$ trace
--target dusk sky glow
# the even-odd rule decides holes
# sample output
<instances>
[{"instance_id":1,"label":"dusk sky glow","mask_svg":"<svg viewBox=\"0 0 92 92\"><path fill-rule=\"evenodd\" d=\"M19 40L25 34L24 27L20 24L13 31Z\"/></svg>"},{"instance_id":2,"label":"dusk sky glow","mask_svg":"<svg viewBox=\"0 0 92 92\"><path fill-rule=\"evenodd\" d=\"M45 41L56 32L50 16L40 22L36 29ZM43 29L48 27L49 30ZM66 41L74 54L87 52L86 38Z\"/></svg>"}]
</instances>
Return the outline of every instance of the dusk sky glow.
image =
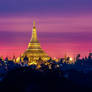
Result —
<instances>
[{"instance_id":1,"label":"dusk sky glow","mask_svg":"<svg viewBox=\"0 0 92 92\"><path fill-rule=\"evenodd\" d=\"M33 20L35 20L38 34L38 37L41 44L41 46L48 54L49 55L53 57L62 57L66 54L72 57L77 56L75 55L79 53L83 56L87 55L89 51L92 51L92 0L0 0L0 56L10 56L14 55L19 56L21 52L22 53L23 53L25 49L26 49L31 37L32 27Z\"/></svg>"}]
</instances>

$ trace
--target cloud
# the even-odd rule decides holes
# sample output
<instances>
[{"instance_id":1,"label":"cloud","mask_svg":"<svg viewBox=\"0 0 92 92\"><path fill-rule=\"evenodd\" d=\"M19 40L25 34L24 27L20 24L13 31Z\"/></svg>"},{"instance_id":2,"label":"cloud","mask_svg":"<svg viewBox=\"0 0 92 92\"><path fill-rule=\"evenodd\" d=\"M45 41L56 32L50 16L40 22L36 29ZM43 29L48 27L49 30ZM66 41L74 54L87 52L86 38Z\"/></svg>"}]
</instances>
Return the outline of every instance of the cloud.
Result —
<instances>
[{"instance_id":1,"label":"cloud","mask_svg":"<svg viewBox=\"0 0 92 92\"><path fill-rule=\"evenodd\" d=\"M17 16L19 17L0 17L0 31L10 31L25 32L25 31L27 32L31 31L32 27L32 23L35 18L36 22L36 26L38 31L41 32L86 32L84 31L88 32L91 32L92 28L92 16L82 16L66 17L53 17L49 16L45 17L41 16L43 17L39 16L41 17L30 17L24 16L26 17L21 17Z\"/></svg>"},{"instance_id":2,"label":"cloud","mask_svg":"<svg viewBox=\"0 0 92 92\"><path fill-rule=\"evenodd\" d=\"M42 43L46 42L47 43L85 43L86 41L86 45L88 43L91 43L92 41L92 32L53 32L55 33L51 32L38 32L38 38ZM8 31L4 32L2 32L4 31L0 32L0 40L1 44L12 45L13 44L18 45L16 44L22 45L24 42L24 44L28 44L29 40L30 42L31 36L31 31L29 32L6 32Z\"/></svg>"}]
</instances>

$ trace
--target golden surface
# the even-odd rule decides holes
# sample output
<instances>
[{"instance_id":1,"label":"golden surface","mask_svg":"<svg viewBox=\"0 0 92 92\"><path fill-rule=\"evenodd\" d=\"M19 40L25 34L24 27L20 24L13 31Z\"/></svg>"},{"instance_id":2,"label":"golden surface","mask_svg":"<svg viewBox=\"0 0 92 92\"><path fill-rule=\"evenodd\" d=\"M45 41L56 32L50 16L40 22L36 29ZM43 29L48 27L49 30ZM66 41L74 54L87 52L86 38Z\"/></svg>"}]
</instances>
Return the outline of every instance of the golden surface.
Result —
<instances>
[{"instance_id":1,"label":"golden surface","mask_svg":"<svg viewBox=\"0 0 92 92\"><path fill-rule=\"evenodd\" d=\"M43 60L44 61L50 60L49 59L50 57L46 54L48 53L45 53L41 47L39 42L37 38L37 34L35 24L35 20L33 23L32 35L30 43L29 41L28 47L25 52L21 55L21 58L25 58L23 57L27 56L29 61L28 60L29 66L31 64L35 64L31 62L34 62L35 60L38 61L39 64L39 59Z\"/></svg>"}]
</instances>

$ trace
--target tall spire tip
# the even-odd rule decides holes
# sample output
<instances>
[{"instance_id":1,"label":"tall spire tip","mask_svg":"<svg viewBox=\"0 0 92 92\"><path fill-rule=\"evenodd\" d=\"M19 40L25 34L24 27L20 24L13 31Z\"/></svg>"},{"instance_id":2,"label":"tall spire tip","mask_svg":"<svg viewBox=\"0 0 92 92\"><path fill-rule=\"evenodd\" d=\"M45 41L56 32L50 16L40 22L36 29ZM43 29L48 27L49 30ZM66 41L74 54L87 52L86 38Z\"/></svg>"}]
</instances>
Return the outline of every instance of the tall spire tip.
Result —
<instances>
[{"instance_id":1,"label":"tall spire tip","mask_svg":"<svg viewBox=\"0 0 92 92\"><path fill-rule=\"evenodd\" d=\"M35 27L35 19L33 22L33 27Z\"/></svg>"}]
</instances>

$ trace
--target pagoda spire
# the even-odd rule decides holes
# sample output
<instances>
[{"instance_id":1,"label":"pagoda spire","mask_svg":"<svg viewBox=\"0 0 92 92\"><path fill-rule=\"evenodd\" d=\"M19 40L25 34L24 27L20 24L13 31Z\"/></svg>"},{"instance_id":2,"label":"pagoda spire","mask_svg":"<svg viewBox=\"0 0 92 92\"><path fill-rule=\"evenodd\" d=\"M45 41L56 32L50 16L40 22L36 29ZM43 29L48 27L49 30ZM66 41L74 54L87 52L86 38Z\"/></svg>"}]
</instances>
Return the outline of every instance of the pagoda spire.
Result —
<instances>
[{"instance_id":1,"label":"pagoda spire","mask_svg":"<svg viewBox=\"0 0 92 92\"><path fill-rule=\"evenodd\" d=\"M44 64L44 60L45 62L49 60L50 57L46 54L48 53L45 53L43 49L41 48L40 43L37 39L37 34L36 30L35 21L33 21L32 35L31 40L28 45L28 47L24 53L20 56L22 61L23 62L24 62L23 59L24 58L26 57L24 56L28 57L28 63L29 65L34 64L35 61L38 65L39 63L40 65L39 58L41 58L41 61L42 59ZM19 59L18 61L20 62Z\"/></svg>"},{"instance_id":2,"label":"pagoda spire","mask_svg":"<svg viewBox=\"0 0 92 92\"><path fill-rule=\"evenodd\" d=\"M35 21L33 21L33 27L35 27Z\"/></svg>"},{"instance_id":3,"label":"pagoda spire","mask_svg":"<svg viewBox=\"0 0 92 92\"><path fill-rule=\"evenodd\" d=\"M38 42L37 38L37 34L35 25L35 21L33 21L33 27L32 32L31 43L33 43Z\"/></svg>"}]
</instances>

